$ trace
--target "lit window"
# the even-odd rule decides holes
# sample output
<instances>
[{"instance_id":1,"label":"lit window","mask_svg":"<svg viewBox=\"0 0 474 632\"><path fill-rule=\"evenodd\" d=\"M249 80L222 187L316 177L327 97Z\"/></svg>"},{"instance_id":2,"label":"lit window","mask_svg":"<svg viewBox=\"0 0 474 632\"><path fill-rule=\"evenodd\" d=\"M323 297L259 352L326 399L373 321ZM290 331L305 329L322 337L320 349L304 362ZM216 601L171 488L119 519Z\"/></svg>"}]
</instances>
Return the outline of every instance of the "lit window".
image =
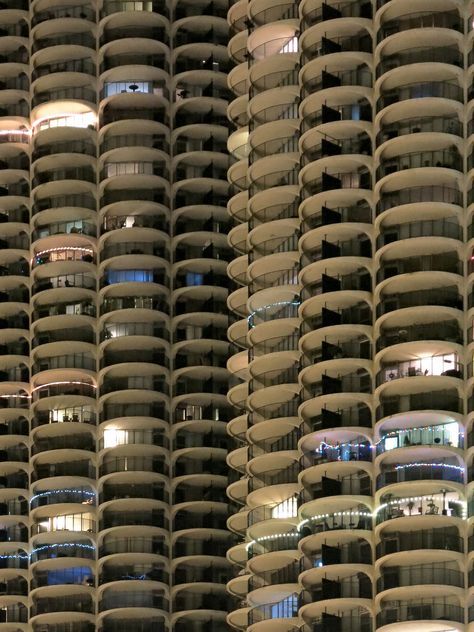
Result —
<instances>
[{"instance_id":1,"label":"lit window","mask_svg":"<svg viewBox=\"0 0 474 632\"><path fill-rule=\"evenodd\" d=\"M272 509L272 518L291 518L297 516L297 498L293 497L283 501L274 507Z\"/></svg>"},{"instance_id":2,"label":"lit window","mask_svg":"<svg viewBox=\"0 0 474 632\"><path fill-rule=\"evenodd\" d=\"M146 0L142 1L140 0L136 1L132 0L123 0L120 2L114 2L114 11L117 12L121 11L125 12L138 11L146 11L150 12L153 11L153 4L151 0Z\"/></svg>"},{"instance_id":3,"label":"lit window","mask_svg":"<svg viewBox=\"0 0 474 632\"><path fill-rule=\"evenodd\" d=\"M153 82L145 81L127 81L125 82L110 82L104 83L104 97L107 97L123 93L155 93Z\"/></svg>"},{"instance_id":4,"label":"lit window","mask_svg":"<svg viewBox=\"0 0 474 632\"><path fill-rule=\"evenodd\" d=\"M104 448L109 448L121 445L127 444L128 440L128 431L113 428L109 428L104 431Z\"/></svg>"},{"instance_id":5,"label":"lit window","mask_svg":"<svg viewBox=\"0 0 474 632\"><path fill-rule=\"evenodd\" d=\"M36 132L47 129L61 127L73 127L80 128L95 127L97 120L95 113L91 112L80 114L66 114L59 116L53 116L43 119L41 119L34 124Z\"/></svg>"},{"instance_id":6,"label":"lit window","mask_svg":"<svg viewBox=\"0 0 474 632\"><path fill-rule=\"evenodd\" d=\"M280 49L279 53L291 53L298 52L299 50L299 46L298 37L294 36Z\"/></svg>"},{"instance_id":7,"label":"lit window","mask_svg":"<svg viewBox=\"0 0 474 632\"><path fill-rule=\"evenodd\" d=\"M48 532L61 530L74 531L85 531L90 530L93 525L93 519L92 514L86 513L88 514L76 514L64 515L48 518L38 523L39 531Z\"/></svg>"},{"instance_id":8,"label":"lit window","mask_svg":"<svg viewBox=\"0 0 474 632\"><path fill-rule=\"evenodd\" d=\"M290 596L279 602L271 606L271 618L291 618L297 616L298 608L298 600L297 595L290 595Z\"/></svg>"},{"instance_id":9,"label":"lit window","mask_svg":"<svg viewBox=\"0 0 474 632\"><path fill-rule=\"evenodd\" d=\"M106 177L108 177L132 174L140 174L153 175L153 164L150 162L121 162L119 163L110 163L105 166Z\"/></svg>"}]
</instances>

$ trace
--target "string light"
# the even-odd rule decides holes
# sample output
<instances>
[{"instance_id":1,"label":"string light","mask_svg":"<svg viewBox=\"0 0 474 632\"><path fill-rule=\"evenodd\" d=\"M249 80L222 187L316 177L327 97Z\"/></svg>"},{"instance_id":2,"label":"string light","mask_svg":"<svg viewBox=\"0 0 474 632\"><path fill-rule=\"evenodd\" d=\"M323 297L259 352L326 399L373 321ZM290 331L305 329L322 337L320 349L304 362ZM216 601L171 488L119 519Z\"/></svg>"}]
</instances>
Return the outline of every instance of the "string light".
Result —
<instances>
[{"instance_id":1,"label":"string light","mask_svg":"<svg viewBox=\"0 0 474 632\"><path fill-rule=\"evenodd\" d=\"M88 382L76 381L56 381L58 382L53 382L37 386L32 389L32 393L39 389L43 388L47 388L51 386L60 385L83 385L95 388L97 387L95 385Z\"/></svg>"},{"instance_id":2,"label":"string light","mask_svg":"<svg viewBox=\"0 0 474 632\"><path fill-rule=\"evenodd\" d=\"M425 426L402 429L392 431L386 434L377 441L371 443L368 438L365 443L351 443L351 442L331 444L324 440L321 442L321 446L324 446L330 449L338 449L346 446L356 448L370 447L370 449L376 449L378 445L382 444L386 439L394 437L399 437L401 433L407 433L415 431L428 431L432 433L437 433L449 425L456 422L450 422L447 424L441 424L438 426ZM458 435L462 440L464 437L464 433L459 430Z\"/></svg>"},{"instance_id":3,"label":"string light","mask_svg":"<svg viewBox=\"0 0 474 632\"><path fill-rule=\"evenodd\" d=\"M397 470L408 469L416 467L427 467L425 466L434 467L442 467L448 469L452 469L460 472L464 472L464 467L450 464L442 463L434 463L418 462L410 463L397 465L394 469Z\"/></svg>"},{"instance_id":4,"label":"string light","mask_svg":"<svg viewBox=\"0 0 474 632\"><path fill-rule=\"evenodd\" d=\"M31 130L27 129L17 129L13 130L0 130L0 136L13 135L22 135L31 136Z\"/></svg>"},{"instance_id":5,"label":"string light","mask_svg":"<svg viewBox=\"0 0 474 632\"><path fill-rule=\"evenodd\" d=\"M29 556L25 553L21 554L0 554L0 559L3 560L13 559L28 560Z\"/></svg>"},{"instance_id":6,"label":"string light","mask_svg":"<svg viewBox=\"0 0 474 632\"><path fill-rule=\"evenodd\" d=\"M384 509L389 506L397 505L413 502L422 502L428 500L435 500L441 503L447 499L442 496L431 495L427 496L422 496L399 498L386 502L380 505L375 509L374 513L374 517L376 517L378 513ZM466 501L455 499L447 498L448 502L453 505L457 505L461 507L463 514L463 518L467 509L467 505Z\"/></svg>"},{"instance_id":7,"label":"string light","mask_svg":"<svg viewBox=\"0 0 474 632\"><path fill-rule=\"evenodd\" d=\"M47 254L51 252L56 252L60 251L60 252L73 250L71 251L77 251L86 252L92 254L93 250L89 248L83 247L64 246L62 247L58 247L46 249L38 252L35 256L40 256L44 254Z\"/></svg>"},{"instance_id":8,"label":"string light","mask_svg":"<svg viewBox=\"0 0 474 632\"><path fill-rule=\"evenodd\" d=\"M459 422L454 421L450 421L450 422L433 426L434 425L428 426L417 426L412 428L408 428L396 430L390 432L384 435L377 443L381 442L385 439L390 437L397 436L401 432L420 431L427 430L432 432L436 432L440 429L444 428L449 425ZM465 436L460 430L460 436Z\"/></svg>"},{"instance_id":9,"label":"string light","mask_svg":"<svg viewBox=\"0 0 474 632\"><path fill-rule=\"evenodd\" d=\"M367 517L372 518L373 514L368 512L358 511L345 511L337 512L330 514L329 513L323 514L314 515L307 519L301 522L297 527L299 529L305 524L311 521L315 521L317 520L331 518L348 516L351 517Z\"/></svg>"},{"instance_id":10,"label":"string light","mask_svg":"<svg viewBox=\"0 0 474 632\"><path fill-rule=\"evenodd\" d=\"M76 543L70 543L64 542L66 543L58 543L48 544L42 545L33 549L30 554L30 557L39 552L46 550L61 548L81 548L86 550L95 551L95 546L90 544Z\"/></svg>"},{"instance_id":11,"label":"string light","mask_svg":"<svg viewBox=\"0 0 474 632\"><path fill-rule=\"evenodd\" d=\"M79 494L95 499L96 493L92 491L88 490L80 489L69 489L64 489L50 490L36 493L30 500L30 503L37 499L42 497L51 495L68 493Z\"/></svg>"},{"instance_id":12,"label":"string light","mask_svg":"<svg viewBox=\"0 0 474 632\"><path fill-rule=\"evenodd\" d=\"M292 300L290 301L282 301L269 304L262 307L258 308L250 313L250 314L247 318L248 323L253 326L251 319L256 315L261 312L275 307L284 306L293 306L297 307L302 303L298 300Z\"/></svg>"},{"instance_id":13,"label":"string light","mask_svg":"<svg viewBox=\"0 0 474 632\"><path fill-rule=\"evenodd\" d=\"M344 447L355 448L367 448L374 449L376 445L372 445L369 441L362 443L350 443L352 442L342 443L330 444L325 441L321 441L320 448L316 448L315 452L320 452L324 449L332 449L336 450L340 449Z\"/></svg>"},{"instance_id":14,"label":"string light","mask_svg":"<svg viewBox=\"0 0 474 632\"><path fill-rule=\"evenodd\" d=\"M249 551L249 548L255 544L258 544L265 541L274 540L285 537L299 537L299 534L294 532L290 532L288 533L276 534L265 536L255 539L251 541L245 545L246 551Z\"/></svg>"},{"instance_id":15,"label":"string light","mask_svg":"<svg viewBox=\"0 0 474 632\"><path fill-rule=\"evenodd\" d=\"M303 520L297 524L296 528L299 532L305 524L319 520L333 519L341 517L352 517L376 518L378 513L387 507L395 505L399 506L410 502L437 501L441 503L447 501L445 496L428 495L430 496L421 496L398 498L384 503L377 507L373 512L363 511L342 511L333 513L317 514ZM262 541L276 539L282 537L295 536L300 534L294 533L285 533L287 534L272 535L253 540L246 545L246 551L254 544ZM448 498L449 505L456 505L461 507L462 515L463 519L467 517L467 505L466 501Z\"/></svg>"}]
</instances>

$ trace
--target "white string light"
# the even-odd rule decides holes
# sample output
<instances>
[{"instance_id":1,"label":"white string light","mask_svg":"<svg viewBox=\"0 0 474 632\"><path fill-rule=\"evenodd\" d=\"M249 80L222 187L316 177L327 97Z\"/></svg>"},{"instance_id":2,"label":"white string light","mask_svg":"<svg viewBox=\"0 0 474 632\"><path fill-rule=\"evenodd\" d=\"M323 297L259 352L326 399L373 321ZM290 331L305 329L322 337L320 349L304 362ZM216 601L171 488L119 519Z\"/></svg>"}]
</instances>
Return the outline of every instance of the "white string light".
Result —
<instances>
[{"instance_id":1,"label":"white string light","mask_svg":"<svg viewBox=\"0 0 474 632\"><path fill-rule=\"evenodd\" d=\"M35 256L40 256L44 254L47 254L51 252L56 252L60 251L63 252L72 250L73 251L79 251L93 254L93 249L82 247L64 246L62 247L57 247L44 250L38 252Z\"/></svg>"},{"instance_id":2,"label":"white string light","mask_svg":"<svg viewBox=\"0 0 474 632\"><path fill-rule=\"evenodd\" d=\"M285 537L299 537L299 534L295 532L288 532L290 533L276 534L270 535L255 539L249 542L245 546L247 553L249 548L255 544L258 544L265 541L274 540Z\"/></svg>"},{"instance_id":3,"label":"white string light","mask_svg":"<svg viewBox=\"0 0 474 632\"><path fill-rule=\"evenodd\" d=\"M408 469L418 467L427 467L425 466L434 467L440 467L448 469L452 469L460 472L464 472L464 467L456 465L444 463L434 463L418 462L413 463L409 463L396 465L394 469L399 470Z\"/></svg>"},{"instance_id":4,"label":"white string light","mask_svg":"<svg viewBox=\"0 0 474 632\"><path fill-rule=\"evenodd\" d=\"M370 447L370 449L376 449L376 447L384 442L387 438L397 437L402 433L406 433L414 431L428 431L432 433L438 432L448 425L457 422L450 422L447 424L440 424L437 426L425 426L402 429L392 431L384 435L378 441L372 442L368 439L363 443L353 443L349 442L332 444L325 441L326 440L321 441L321 446L324 446L330 449L338 449L346 446L355 448ZM464 433L459 430L459 437L464 439Z\"/></svg>"},{"instance_id":5,"label":"white string light","mask_svg":"<svg viewBox=\"0 0 474 632\"><path fill-rule=\"evenodd\" d=\"M45 388L56 385L78 385L89 386L93 388L97 387L93 384L87 382L75 381L59 381L57 382L53 382L37 386L32 389L32 392L42 388Z\"/></svg>"},{"instance_id":6,"label":"white string light","mask_svg":"<svg viewBox=\"0 0 474 632\"><path fill-rule=\"evenodd\" d=\"M298 306L302 303L298 300L293 300L289 301L282 301L269 304L256 309L250 313L246 320L250 323L251 319L256 315L261 312L275 307L284 306L288 306L292 305L294 306Z\"/></svg>"}]
</instances>

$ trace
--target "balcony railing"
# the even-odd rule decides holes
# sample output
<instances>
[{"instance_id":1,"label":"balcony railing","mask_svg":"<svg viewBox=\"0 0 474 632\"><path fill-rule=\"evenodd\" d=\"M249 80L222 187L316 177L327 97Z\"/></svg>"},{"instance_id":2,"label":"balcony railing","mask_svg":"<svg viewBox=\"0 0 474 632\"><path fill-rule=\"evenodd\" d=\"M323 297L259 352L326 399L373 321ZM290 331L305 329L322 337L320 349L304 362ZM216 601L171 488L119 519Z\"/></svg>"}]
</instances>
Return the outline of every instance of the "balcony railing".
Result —
<instances>
[{"instance_id":1,"label":"balcony railing","mask_svg":"<svg viewBox=\"0 0 474 632\"><path fill-rule=\"evenodd\" d=\"M128 537L115 537L107 536L99 549L99 556L102 557L110 555L125 553L137 553L161 555L168 556L168 548L163 538L164 537L151 535L147 537L133 535Z\"/></svg>"},{"instance_id":2,"label":"balcony railing","mask_svg":"<svg viewBox=\"0 0 474 632\"><path fill-rule=\"evenodd\" d=\"M458 570L448 568L442 564L427 564L413 565L415 566L398 566L382 570L382 575L377 581L377 591L380 592L393 588L422 585L439 584L464 588L464 573Z\"/></svg>"},{"instance_id":3,"label":"balcony railing","mask_svg":"<svg viewBox=\"0 0 474 632\"><path fill-rule=\"evenodd\" d=\"M424 98L445 98L463 102L464 97L463 92L463 88L456 83L448 81L428 81L426 82L419 82L401 85L384 91L377 101L377 110L380 110L396 102L406 100Z\"/></svg>"},{"instance_id":4,"label":"balcony railing","mask_svg":"<svg viewBox=\"0 0 474 632\"><path fill-rule=\"evenodd\" d=\"M464 608L452 603L448 603L443 599L432 599L428 598L423 600L398 601L389 607L381 610L376 617L377 626L381 626L403 622L421 620L451 621L464 623Z\"/></svg>"},{"instance_id":5,"label":"balcony railing","mask_svg":"<svg viewBox=\"0 0 474 632\"><path fill-rule=\"evenodd\" d=\"M459 536L457 528L453 527L441 527L439 528L425 529L414 531L396 531L388 533L382 537L381 541L376 548L377 557L379 558L385 555L390 555L397 552L427 549L434 549L447 550L464 553L464 538Z\"/></svg>"},{"instance_id":6,"label":"balcony railing","mask_svg":"<svg viewBox=\"0 0 474 632\"><path fill-rule=\"evenodd\" d=\"M459 345L463 345L463 334L457 320L449 320L411 325L404 325L388 329L383 329L377 340L377 352L389 346L409 342L428 340L441 340L451 342Z\"/></svg>"},{"instance_id":7,"label":"balcony railing","mask_svg":"<svg viewBox=\"0 0 474 632\"><path fill-rule=\"evenodd\" d=\"M382 158L379 166L376 171L377 180L390 174L408 169L440 167L463 171L462 158L456 148L452 149L428 151L418 151L404 154L389 158Z\"/></svg>"},{"instance_id":8,"label":"balcony railing","mask_svg":"<svg viewBox=\"0 0 474 632\"><path fill-rule=\"evenodd\" d=\"M151 608L163 610L168 612L169 608L168 600L162 595L155 592L134 591L126 592L115 590L104 594L99 603L99 612L103 612L107 610L122 608Z\"/></svg>"},{"instance_id":9,"label":"balcony railing","mask_svg":"<svg viewBox=\"0 0 474 632\"><path fill-rule=\"evenodd\" d=\"M388 209L405 204L412 204L422 202L428 202L435 203L440 202L444 204L455 204L462 207L462 194L458 189L434 184L430 186L411 187L407 187L393 191L382 192L379 203L377 201L377 215L379 215Z\"/></svg>"},{"instance_id":10,"label":"balcony railing","mask_svg":"<svg viewBox=\"0 0 474 632\"><path fill-rule=\"evenodd\" d=\"M424 306L443 306L461 310L463 309L463 297L460 295L457 286L443 286L431 289L423 289L400 293L393 293L381 296L380 302L377 306L376 314L377 318L392 311L409 307Z\"/></svg>"},{"instance_id":11,"label":"balcony railing","mask_svg":"<svg viewBox=\"0 0 474 632\"><path fill-rule=\"evenodd\" d=\"M465 477L465 468L454 462L439 458L437 463L426 462L412 463L402 463L388 467L377 476L376 483L377 489L396 483L403 483L411 481L416 481L433 480L454 482L463 484Z\"/></svg>"},{"instance_id":12,"label":"balcony railing","mask_svg":"<svg viewBox=\"0 0 474 632\"><path fill-rule=\"evenodd\" d=\"M457 391L453 390L443 390L441 391L430 391L410 394L406 397L396 395L388 397L382 397L380 404L377 408L376 415L378 419L404 412L423 410L441 410L460 413L462 414L463 410L463 402L459 397Z\"/></svg>"},{"instance_id":13,"label":"balcony railing","mask_svg":"<svg viewBox=\"0 0 474 632\"><path fill-rule=\"evenodd\" d=\"M453 65L461 68L463 64L463 55L459 50L457 46L447 46L431 47L415 47L399 51L391 55L384 56L376 68L376 76L379 77L384 73L398 67L412 64L425 63L432 63L439 62Z\"/></svg>"},{"instance_id":14,"label":"balcony railing","mask_svg":"<svg viewBox=\"0 0 474 632\"><path fill-rule=\"evenodd\" d=\"M378 386L396 379L407 377L426 376L439 376L454 377L460 379L463 377L463 366L458 360L457 356L452 353L436 356L426 357L416 360L408 360L400 362L384 364L382 368L378 373L376 377L376 385Z\"/></svg>"},{"instance_id":15,"label":"balcony railing","mask_svg":"<svg viewBox=\"0 0 474 632\"><path fill-rule=\"evenodd\" d=\"M430 29L433 28L445 28L458 31L463 33L463 27L462 20L457 10L451 11L436 11L438 12L428 11L410 12L397 18L393 18L383 22L378 34L378 42L379 42L395 33L402 32L406 30L422 28Z\"/></svg>"},{"instance_id":16,"label":"balcony railing","mask_svg":"<svg viewBox=\"0 0 474 632\"><path fill-rule=\"evenodd\" d=\"M386 451L399 448L419 445L432 446L451 446L461 448L464 446L464 436L461 430L456 423L457 432L453 428L454 421L443 424L408 428L394 429L387 432L382 431L382 436L376 447L376 451L377 455L382 454Z\"/></svg>"},{"instance_id":17,"label":"balcony railing","mask_svg":"<svg viewBox=\"0 0 474 632\"><path fill-rule=\"evenodd\" d=\"M358 0L355 2L349 2L342 0L342 1L329 4L324 2L322 5L305 13L303 20L303 27L307 28L325 21L339 18L352 17L372 19L372 7L371 3L364 0Z\"/></svg>"},{"instance_id":18,"label":"balcony railing","mask_svg":"<svg viewBox=\"0 0 474 632\"><path fill-rule=\"evenodd\" d=\"M426 272L447 272L460 275L463 273L463 262L459 259L458 254L454 251L446 252L446 251L431 255L421 255L388 260L382 261L376 277L377 283L397 275L408 274L421 271Z\"/></svg>"},{"instance_id":19,"label":"balcony railing","mask_svg":"<svg viewBox=\"0 0 474 632\"><path fill-rule=\"evenodd\" d=\"M30 561L35 562L48 559L60 557L71 557L85 559L95 560L95 547L90 540L84 540L78 539L71 542L60 543L40 544L33 548Z\"/></svg>"}]
</instances>

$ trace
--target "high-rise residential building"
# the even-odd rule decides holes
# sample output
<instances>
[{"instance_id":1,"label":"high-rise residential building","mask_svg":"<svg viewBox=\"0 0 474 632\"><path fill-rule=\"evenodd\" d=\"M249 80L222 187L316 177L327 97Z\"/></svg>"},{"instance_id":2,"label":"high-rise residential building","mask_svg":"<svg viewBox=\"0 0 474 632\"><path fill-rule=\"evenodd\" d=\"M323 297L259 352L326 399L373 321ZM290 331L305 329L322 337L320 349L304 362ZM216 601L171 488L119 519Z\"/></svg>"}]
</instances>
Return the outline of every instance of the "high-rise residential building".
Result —
<instances>
[{"instance_id":1,"label":"high-rise residential building","mask_svg":"<svg viewBox=\"0 0 474 632\"><path fill-rule=\"evenodd\" d=\"M231 575L226 553L234 536L227 529L227 421L232 417L226 397L228 348L226 311L228 247L227 182L228 25L226 0L1 0L0 17L0 631L11 632L224 632L229 599L225 586Z\"/></svg>"},{"instance_id":2,"label":"high-rise residential building","mask_svg":"<svg viewBox=\"0 0 474 632\"><path fill-rule=\"evenodd\" d=\"M228 491L234 509L227 525L240 539L227 554L236 571L227 589L240 600L227 618L233 628L255 632L375 632L468 632L474 629L473 433L474 203L474 58L473 3L468 1L382 0L327 1L238 0L229 7L229 53L235 64L228 77L234 96L227 113L234 126L228 145L236 160L228 172L232 195L228 207L235 225L228 237L235 253L228 272L237 285L227 299L232 318L228 336L236 348L228 366L236 379L228 397L238 411L228 427L235 444L227 459L233 475Z\"/></svg>"}]
</instances>

